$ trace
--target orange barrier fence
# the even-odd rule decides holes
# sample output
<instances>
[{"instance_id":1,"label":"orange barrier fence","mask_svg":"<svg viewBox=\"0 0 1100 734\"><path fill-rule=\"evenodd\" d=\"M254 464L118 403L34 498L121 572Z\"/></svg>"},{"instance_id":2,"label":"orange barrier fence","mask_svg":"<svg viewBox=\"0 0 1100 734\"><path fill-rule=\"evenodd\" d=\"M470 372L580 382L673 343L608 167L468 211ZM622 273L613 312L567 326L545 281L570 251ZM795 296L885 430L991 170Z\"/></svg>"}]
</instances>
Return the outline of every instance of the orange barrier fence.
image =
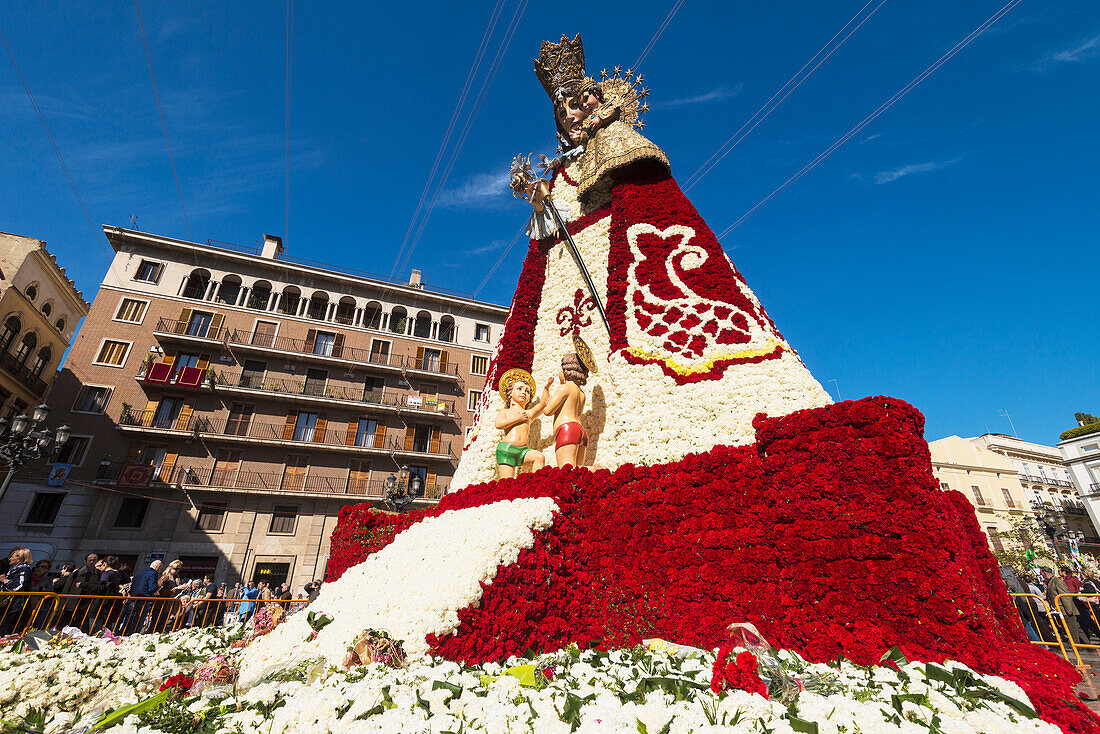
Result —
<instances>
[{"instance_id":1,"label":"orange barrier fence","mask_svg":"<svg viewBox=\"0 0 1100 734\"><path fill-rule=\"evenodd\" d=\"M1040 640L1031 640L1036 644L1059 648L1063 657L1068 661L1069 659L1064 642L1064 631L1059 629L1055 617L1051 615L1051 610L1045 599L1037 595L1029 593L1025 594L1010 594L1017 609L1023 621L1030 625Z\"/></svg>"},{"instance_id":2,"label":"orange barrier fence","mask_svg":"<svg viewBox=\"0 0 1100 734\"><path fill-rule=\"evenodd\" d=\"M0 635L19 633L31 628L39 628L53 616L58 606L58 597L55 593L39 592L1 592L0 597Z\"/></svg>"},{"instance_id":3,"label":"orange barrier fence","mask_svg":"<svg viewBox=\"0 0 1100 734\"><path fill-rule=\"evenodd\" d=\"M286 600L212 599L182 599L178 598L65 595L40 592L0 592L0 635L23 634L33 629L60 629L66 626L76 627L88 634L95 634L106 627L118 635L170 632L186 627L231 625L249 621L260 605L271 604L281 606L290 614L308 605L309 600L305 598Z\"/></svg>"}]
</instances>

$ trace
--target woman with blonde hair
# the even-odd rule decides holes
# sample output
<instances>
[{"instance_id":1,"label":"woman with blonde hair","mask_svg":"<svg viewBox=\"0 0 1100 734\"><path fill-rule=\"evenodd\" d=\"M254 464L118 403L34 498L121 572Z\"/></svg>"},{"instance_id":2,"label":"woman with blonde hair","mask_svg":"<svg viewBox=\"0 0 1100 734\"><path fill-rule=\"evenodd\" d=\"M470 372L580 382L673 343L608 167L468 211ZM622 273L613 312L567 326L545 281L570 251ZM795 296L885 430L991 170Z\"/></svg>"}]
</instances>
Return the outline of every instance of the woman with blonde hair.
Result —
<instances>
[{"instance_id":1,"label":"woman with blonde hair","mask_svg":"<svg viewBox=\"0 0 1100 734\"><path fill-rule=\"evenodd\" d=\"M159 578L156 596L165 599L173 599L178 592L189 587L189 583L181 581L179 574L183 563L179 558L169 563ZM173 607L166 601L158 602L153 611L153 624L151 630L161 631L157 627L163 627L166 622L174 621L174 616L172 612Z\"/></svg>"},{"instance_id":2,"label":"woman with blonde hair","mask_svg":"<svg viewBox=\"0 0 1100 734\"><path fill-rule=\"evenodd\" d=\"M25 592L30 591L30 581L32 573L32 553L27 547L17 546L10 552L8 569L0 578L0 592ZM0 603L0 634L9 634L22 626L22 613L28 601L23 597L6 597Z\"/></svg>"}]
</instances>

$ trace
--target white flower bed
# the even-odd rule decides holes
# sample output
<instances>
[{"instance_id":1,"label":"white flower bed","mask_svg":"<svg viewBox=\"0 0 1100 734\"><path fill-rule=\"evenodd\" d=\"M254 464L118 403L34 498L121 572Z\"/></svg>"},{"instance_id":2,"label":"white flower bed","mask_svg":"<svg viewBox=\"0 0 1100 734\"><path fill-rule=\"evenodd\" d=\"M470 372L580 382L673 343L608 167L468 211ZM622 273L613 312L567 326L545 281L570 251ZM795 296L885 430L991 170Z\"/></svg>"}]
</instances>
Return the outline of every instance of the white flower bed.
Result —
<instances>
[{"instance_id":1,"label":"white flower bed","mask_svg":"<svg viewBox=\"0 0 1100 734\"><path fill-rule=\"evenodd\" d=\"M133 635L117 645L108 639L85 637L66 647L16 653L5 650L0 653L0 722L24 717L33 709L46 710L54 730L62 730L80 714L85 721L112 707L146 698L156 692L166 678L178 672L190 670L193 665L224 649L233 630L225 628L188 629L169 635Z\"/></svg>"},{"instance_id":2,"label":"white flower bed","mask_svg":"<svg viewBox=\"0 0 1100 734\"><path fill-rule=\"evenodd\" d=\"M1056 734L1057 727L1027 716L998 698L996 691L1029 705L1023 690L1003 679L979 676L990 688L973 687L961 692L929 676L923 663L902 664L900 673L885 667L863 668L844 662L838 667L809 664L790 651L779 654L789 672L799 675L828 674L841 692L826 696L803 691L790 706L739 690L718 698L709 689L712 652L680 659L638 648L608 653L564 651L535 662L553 668L553 680L540 689L525 687L496 663L466 668L450 662L425 657L405 671L375 665L344 670L330 669L322 680L309 685L301 680L267 681L244 693L224 689L193 700L191 711L219 710L214 730L219 733L262 731L272 734L355 734L403 732L474 732L523 734L635 734L639 732L675 734L794 734L815 723L820 734L899 732ZM153 734L133 715L113 730L119 734ZM533 662L514 658L508 666ZM947 670L966 669L950 662Z\"/></svg>"},{"instance_id":3,"label":"white flower bed","mask_svg":"<svg viewBox=\"0 0 1100 734\"><path fill-rule=\"evenodd\" d=\"M347 571L337 583L326 584L309 609L316 614L329 616L335 621L321 629L315 640L307 641L312 631L304 614L294 615L268 635L255 641L242 658L241 681L247 686L268 673L313 657L338 665L356 636L367 628L384 630L397 639L404 640L404 651L413 657L427 652L426 634L448 634L459 626L458 611L481 601L481 582L491 582L499 566L513 564L522 549L532 546L534 533L550 526L557 505L549 498L504 501L468 509L451 511L417 523L398 535L385 548Z\"/></svg>"}]
</instances>

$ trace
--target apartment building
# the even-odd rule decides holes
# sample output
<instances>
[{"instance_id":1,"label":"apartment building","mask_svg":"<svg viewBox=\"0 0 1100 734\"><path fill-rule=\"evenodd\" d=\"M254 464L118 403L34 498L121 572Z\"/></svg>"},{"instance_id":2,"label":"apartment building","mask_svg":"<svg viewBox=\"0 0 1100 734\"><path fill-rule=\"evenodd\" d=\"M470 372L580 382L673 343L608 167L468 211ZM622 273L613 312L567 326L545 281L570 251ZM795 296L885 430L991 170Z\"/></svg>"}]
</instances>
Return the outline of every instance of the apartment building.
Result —
<instances>
[{"instance_id":1,"label":"apartment building","mask_svg":"<svg viewBox=\"0 0 1100 734\"><path fill-rule=\"evenodd\" d=\"M997 533L1012 530L1017 517L1034 516L1033 509L1028 502L1011 459L958 436L952 436L929 443L933 472L942 490L958 490L973 504L976 517L981 528L986 535L989 546L996 551L1002 548L1003 540Z\"/></svg>"},{"instance_id":2,"label":"apartment building","mask_svg":"<svg viewBox=\"0 0 1100 734\"><path fill-rule=\"evenodd\" d=\"M1075 413L1078 425L1062 433L1058 446L1058 450L1072 481L1094 527L1100 527L1100 419L1088 413ZM1100 545L1096 545L1097 553L1100 556Z\"/></svg>"},{"instance_id":3,"label":"apartment building","mask_svg":"<svg viewBox=\"0 0 1100 734\"><path fill-rule=\"evenodd\" d=\"M1086 507L1058 448L1028 441L1002 434L986 434L969 440L975 445L1005 456L1011 461L1031 507L1050 525L1065 529L1066 537L1078 540L1081 547L1094 553L1100 550L1100 538Z\"/></svg>"},{"instance_id":4,"label":"apartment building","mask_svg":"<svg viewBox=\"0 0 1100 734\"><path fill-rule=\"evenodd\" d=\"M10 418L31 410L43 401L57 368L79 322L88 313L89 305L41 240L19 235L0 233L0 351L0 415Z\"/></svg>"},{"instance_id":5,"label":"apartment building","mask_svg":"<svg viewBox=\"0 0 1100 734\"><path fill-rule=\"evenodd\" d=\"M54 408L71 411L69 483L51 494L92 493L81 536L69 541L71 555L112 553L139 565L154 557L181 558L190 577L209 572L230 583L242 578L301 584L323 573L329 536L342 506L368 501L382 505L383 481L403 467L421 479L420 506L439 500L451 479L508 309L423 284L417 271L406 281L396 282L348 269L317 264L284 253L280 238L267 235L259 248L210 241L198 244L117 227L104 228L116 253L52 397Z\"/></svg>"}]
</instances>

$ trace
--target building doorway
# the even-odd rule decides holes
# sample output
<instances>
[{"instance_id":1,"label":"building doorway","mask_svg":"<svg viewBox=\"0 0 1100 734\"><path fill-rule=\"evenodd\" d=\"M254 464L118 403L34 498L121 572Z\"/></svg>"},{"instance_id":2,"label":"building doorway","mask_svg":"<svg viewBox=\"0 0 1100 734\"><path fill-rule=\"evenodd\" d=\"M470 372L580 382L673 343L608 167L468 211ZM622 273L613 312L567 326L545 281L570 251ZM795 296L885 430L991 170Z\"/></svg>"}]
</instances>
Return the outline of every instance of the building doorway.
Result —
<instances>
[{"instance_id":1,"label":"building doorway","mask_svg":"<svg viewBox=\"0 0 1100 734\"><path fill-rule=\"evenodd\" d=\"M288 581L290 567L290 563L256 563L253 574L253 584L257 584L262 581L267 583L269 588L274 588Z\"/></svg>"}]
</instances>

